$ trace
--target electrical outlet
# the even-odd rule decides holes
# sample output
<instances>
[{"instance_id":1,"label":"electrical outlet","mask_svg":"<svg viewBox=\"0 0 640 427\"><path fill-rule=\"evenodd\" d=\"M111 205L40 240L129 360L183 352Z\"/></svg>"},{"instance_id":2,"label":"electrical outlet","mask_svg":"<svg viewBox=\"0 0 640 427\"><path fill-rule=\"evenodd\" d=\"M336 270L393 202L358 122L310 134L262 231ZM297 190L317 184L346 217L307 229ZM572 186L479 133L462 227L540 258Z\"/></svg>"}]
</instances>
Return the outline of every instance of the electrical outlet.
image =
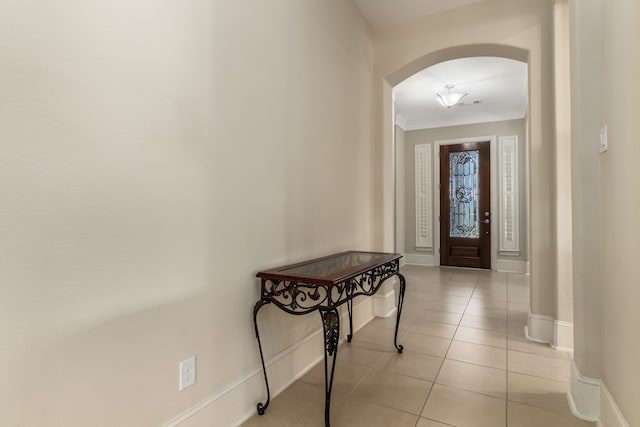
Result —
<instances>
[{"instance_id":1,"label":"electrical outlet","mask_svg":"<svg viewBox=\"0 0 640 427\"><path fill-rule=\"evenodd\" d=\"M193 356L180 362L179 367L179 391L181 391L195 383L196 375L196 361L195 356Z\"/></svg>"}]
</instances>

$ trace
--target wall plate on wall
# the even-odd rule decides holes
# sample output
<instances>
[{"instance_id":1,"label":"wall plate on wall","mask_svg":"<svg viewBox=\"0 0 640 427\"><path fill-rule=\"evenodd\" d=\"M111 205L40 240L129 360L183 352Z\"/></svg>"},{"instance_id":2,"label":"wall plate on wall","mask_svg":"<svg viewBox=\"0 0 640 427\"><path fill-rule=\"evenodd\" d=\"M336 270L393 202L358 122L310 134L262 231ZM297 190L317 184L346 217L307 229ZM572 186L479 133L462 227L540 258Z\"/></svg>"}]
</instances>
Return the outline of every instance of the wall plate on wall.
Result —
<instances>
[{"instance_id":1,"label":"wall plate on wall","mask_svg":"<svg viewBox=\"0 0 640 427\"><path fill-rule=\"evenodd\" d=\"M599 134L599 153L601 154L607 151L608 149L608 136L607 125L606 125L600 129Z\"/></svg>"},{"instance_id":2,"label":"wall plate on wall","mask_svg":"<svg viewBox=\"0 0 640 427\"><path fill-rule=\"evenodd\" d=\"M193 356L180 362L179 367L179 392L195 383L196 367L196 361L195 356Z\"/></svg>"}]
</instances>

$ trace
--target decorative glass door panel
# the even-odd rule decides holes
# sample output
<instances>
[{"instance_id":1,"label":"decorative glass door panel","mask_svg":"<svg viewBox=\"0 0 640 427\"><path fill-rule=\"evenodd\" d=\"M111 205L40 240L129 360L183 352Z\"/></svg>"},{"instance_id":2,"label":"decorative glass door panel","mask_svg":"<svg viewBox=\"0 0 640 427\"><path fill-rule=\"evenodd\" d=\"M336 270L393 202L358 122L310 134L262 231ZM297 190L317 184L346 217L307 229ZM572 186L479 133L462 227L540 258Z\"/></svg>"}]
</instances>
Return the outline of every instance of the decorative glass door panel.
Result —
<instances>
[{"instance_id":1,"label":"decorative glass door panel","mask_svg":"<svg viewBox=\"0 0 640 427\"><path fill-rule=\"evenodd\" d=\"M478 203L479 195L479 150L456 152L450 153L449 165L450 181L449 179L450 207L450 223L449 236L460 238L479 238L479 207Z\"/></svg>"},{"instance_id":2,"label":"decorative glass door panel","mask_svg":"<svg viewBox=\"0 0 640 427\"><path fill-rule=\"evenodd\" d=\"M440 153L440 265L485 268L491 268L491 245L490 226L491 222L490 201L490 142L474 142L451 145L441 145Z\"/></svg>"}]
</instances>

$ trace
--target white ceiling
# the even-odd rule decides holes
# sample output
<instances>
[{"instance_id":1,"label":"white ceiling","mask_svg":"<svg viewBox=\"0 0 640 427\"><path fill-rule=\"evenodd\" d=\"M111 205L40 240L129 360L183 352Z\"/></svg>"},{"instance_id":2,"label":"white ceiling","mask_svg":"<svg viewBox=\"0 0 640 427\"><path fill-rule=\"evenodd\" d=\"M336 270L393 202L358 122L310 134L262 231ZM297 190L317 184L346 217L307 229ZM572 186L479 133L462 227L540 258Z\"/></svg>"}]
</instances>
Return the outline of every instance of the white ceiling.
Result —
<instances>
[{"instance_id":1,"label":"white ceiling","mask_svg":"<svg viewBox=\"0 0 640 427\"><path fill-rule=\"evenodd\" d=\"M422 17L469 5L484 0L353 0L363 15L373 27L379 28L400 23Z\"/></svg>"},{"instance_id":2,"label":"white ceiling","mask_svg":"<svg viewBox=\"0 0 640 427\"><path fill-rule=\"evenodd\" d=\"M521 62L503 58L479 57L460 59L437 64L416 74L395 87L395 106L397 122L407 130L421 129L515 119L519 119L525 116L528 102L527 65ZM353 0L363 15L374 28L380 28L470 5L485 0ZM458 89L468 94L458 106L446 110L435 98L437 91L441 91L446 84L453 84Z\"/></svg>"},{"instance_id":3,"label":"white ceiling","mask_svg":"<svg viewBox=\"0 0 640 427\"><path fill-rule=\"evenodd\" d=\"M397 124L407 130L431 128L525 118L528 100L527 63L504 58L488 57L472 57L443 62L432 66L413 75L395 87L395 110ZM447 84L452 84L461 91L468 94L459 105L448 109L442 106L436 99L436 92L442 91Z\"/></svg>"}]
</instances>

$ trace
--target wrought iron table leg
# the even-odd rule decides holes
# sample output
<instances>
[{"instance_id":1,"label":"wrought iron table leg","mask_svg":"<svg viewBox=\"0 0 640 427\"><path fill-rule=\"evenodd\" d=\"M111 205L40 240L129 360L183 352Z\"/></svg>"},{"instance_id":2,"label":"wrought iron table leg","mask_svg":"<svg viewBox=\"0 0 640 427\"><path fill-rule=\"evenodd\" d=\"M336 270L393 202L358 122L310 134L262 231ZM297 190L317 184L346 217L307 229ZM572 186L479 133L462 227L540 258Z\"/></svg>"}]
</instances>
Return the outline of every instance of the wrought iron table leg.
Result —
<instances>
[{"instance_id":1,"label":"wrought iron table leg","mask_svg":"<svg viewBox=\"0 0 640 427\"><path fill-rule=\"evenodd\" d=\"M400 282L398 302L397 311L396 323L394 337L394 345L399 354L403 352L403 346L397 344L397 339L398 331L403 303L406 283L405 279L403 275L399 273L397 273Z\"/></svg>"},{"instance_id":2,"label":"wrought iron table leg","mask_svg":"<svg viewBox=\"0 0 640 427\"><path fill-rule=\"evenodd\" d=\"M352 321L353 315L353 299L350 299L347 303L348 314L349 322L349 333L347 336L347 342L351 342L353 337L353 325Z\"/></svg>"},{"instance_id":3,"label":"wrought iron table leg","mask_svg":"<svg viewBox=\"0 0 640 427\"><path fill-rule=\"evenodd\" d=\"M336 309L326 311L321 309L320 314L322 319L324 335L324 356L325 378L325 427L330 427L330 402L337 355L340 326L340 317Z\"/></svg>"},{"instance_id":4,"label":"wrought iron table leg","mask_svg":"<svg viewBox=\"0 0 640 427\"><path fill-rule=\"evenodd\" d=\"M257 315L260 308L265 305L270 303L270 300L260 300L255 304L253 313L255 332L258 343L264 376L265 383L267 394L267 398L265 402L257 404L257 411L259 415L263 415L269 405L270 401L270 391L267 376L266 368L264 360L263 352L259 335L258 327L257 322Z\"/></svg>"}]
</instances>

